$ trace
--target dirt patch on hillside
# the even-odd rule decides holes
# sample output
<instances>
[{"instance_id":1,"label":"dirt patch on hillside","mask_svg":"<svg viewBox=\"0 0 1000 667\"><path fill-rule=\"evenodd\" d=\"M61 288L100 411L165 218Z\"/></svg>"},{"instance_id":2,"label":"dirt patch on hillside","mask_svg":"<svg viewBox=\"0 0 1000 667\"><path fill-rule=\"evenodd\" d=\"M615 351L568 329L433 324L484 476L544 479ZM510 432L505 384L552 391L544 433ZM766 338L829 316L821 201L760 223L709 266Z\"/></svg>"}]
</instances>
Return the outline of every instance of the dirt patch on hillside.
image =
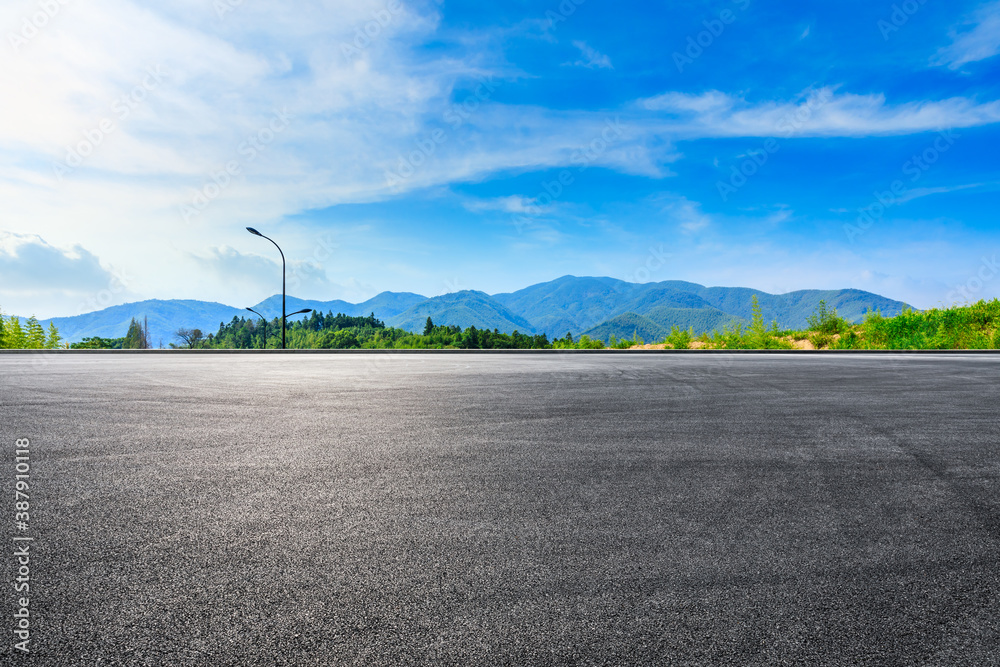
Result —
<instances>
[{"instance_id":1,"label":"dirt patch on hillside","mask_svg":"<svg viewBox=\"0 0 1000 667\"><path fill-rule=\"evenodd\" d=\"M795 349L802 350L813 350L817 349L811 341L807 339L797 340L790 337L780 339L792 345Z\"/></svg>"},{"instance_id":2,"label":"dirt patch on hillside","mask_svg":"<svg viewBox=\"0 0 1000 667\"><path fill-rule=\"evenodd\" d=\"M841 336L838 334L831 337L830 344L817 348L809 338L801 339L796 339L790 336L786 336L778 339L788 344L795 350L828 350ZM673 349L672 345L664 343L657 344L632 345L629 350L656 350ZM689 349L695 350L704 349L716 349L709 343L695 340L691 342Z\"/></svg>"}]
</instances>

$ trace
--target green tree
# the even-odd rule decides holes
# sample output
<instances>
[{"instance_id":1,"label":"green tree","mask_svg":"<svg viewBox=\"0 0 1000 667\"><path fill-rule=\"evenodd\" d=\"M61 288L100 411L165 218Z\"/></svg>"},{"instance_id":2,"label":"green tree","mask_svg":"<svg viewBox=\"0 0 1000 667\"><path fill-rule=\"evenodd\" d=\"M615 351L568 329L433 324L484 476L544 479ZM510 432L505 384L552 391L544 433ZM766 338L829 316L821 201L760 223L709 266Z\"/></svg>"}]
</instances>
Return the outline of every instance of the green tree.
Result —
<instances>
[{"instance_id":1,"label":"green tree","mask_svg":"<svg viewBox=\"0 0 1000 667\"><path fill-rule=\"evenodd\" d=\"M847 332L851 325L847 320L839 316L836 309L828 310L826 304L825 300L821 300L814 314L807 318L807 322L810 330L820 333L830 335Z\"/></svg>"},{"instance_id":2,"label":"green tree","mask_svg":"<svg viewBox=\"0 0 1000 667\"><path fill-rule=\"evenodd\" d=\"M46 345L46 339L45 330L33 314L28 320L25 334L27 338L26 347L32 349L44 349Z\"/></svg>"},{"instance_id":3,"label":"green tree","mask_svg":"<svg viewBox=\"0 0 1000 667\"><path fill-rule=\"evenodd\" d=\"M69 349L121 349L125 338L110 339L106 339L98 337L86 337L80 342L71 344Z\"/></svg>"},{"instance_id":4,"label":"green tree","mask_svg":"<svg viewBox=\"0 0 1000 667\"><path fill-rule=\"evenodd\" d=\"M432 334L435 326L430 316L428 316L426 321L425 326L423 333L424 336L428 336Z\"/></svg>"},{"instance_id":5,"label":"green tree","mask_svg":"<svg viewBox=\"0 0 1000 667\"><path fill-rule=\"evenodd\" d=\"M693 327L687 331L680 330L678 326L674 325L671 329L671 333L667 337L665 342L669 344L675 349L689 349L694 337L694 332Z\"/></svg>"},{"instance_id":6,"label":"green tree","mask_svg":"<svg viewBox=\"0 0 1000 667\"><path fill-rule=\"evenodd\" d=\"M4 347L8 349L19 349L27 347L27 338L18 318L15 316L10 316L5 330Z\"/></svg>"},{"instance_id":7,"label":"green tree","mask_svg":"<svg viewBox=\"0 0 1000 667\"><path fill-rule=\"evenodd\" d=\"M356 349L361 346L354 331L350 329L342 329L335 331L326 333L320 343L320 347L324 349Z\"/></svg>"},{"instance_id":8,"label":"green tree","mask_svg":"<svg viewBox=\"0 0 1000 667\"><path fill-rule=\"evenodd\" d=\"M46 343L46 348L51 349L56 349L60 347L62 340L57 329L54 324L50 322L48 330L48 335Z\"/></svg>"},{"instance_id":9,"label":"green tree","mask_svg":"<svg viewBox=\"0 0 1000 667\"><path fill-rule=\"evenodd\" d=\"M770 337L770 333L764 321L760 305L757 296L753 294L751 306L752 317L748 333L752 347L760 349L767 349Z\"/></svg>"},{"instance_id":10,"label":"green tree","mask_svg":"<svg viewBox=\"0 0 1000 667\"><path fill-rule=\"evenodd\" d=\"M144 323L140 323L134 318L132 318L123 345L123 349L146 349L150 348L148 336L148 319Z\"/></svg>"}]
</instances>

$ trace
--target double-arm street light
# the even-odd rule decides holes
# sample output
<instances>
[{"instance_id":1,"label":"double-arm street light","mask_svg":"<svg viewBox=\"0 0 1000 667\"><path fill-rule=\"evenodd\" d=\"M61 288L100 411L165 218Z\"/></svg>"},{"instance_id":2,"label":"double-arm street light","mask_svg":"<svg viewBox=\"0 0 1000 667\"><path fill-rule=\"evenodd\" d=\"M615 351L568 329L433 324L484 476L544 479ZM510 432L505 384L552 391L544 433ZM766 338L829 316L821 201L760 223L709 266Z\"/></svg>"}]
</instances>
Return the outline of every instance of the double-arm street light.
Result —
<instances>
[{"instance_id":1,"label":"double-arm street light","mask_svg":"<svg viewBox=\"0 0 1000 667\"><path fill-rule=\"evenodd\" d=\"M263 325L263 336L262 349L266 349L266 339L267 331L266 333L267 322L266 318L258 312L252 308L246 307L247 310L255 314L262 319ZM308 313L312 312L312 309L303 309L294 313L287 314L287 318L299 314Z\"/></svg>"},{"instance_id":2,"label":"double-arm street light","mask_svg":"<svg viewBox=\"0 0 1000 667\"><path fill-rule=\"evenodd\" d=\"M264 238L272 242L279 251L282 259L282 349L286 349L286 320L288 316L304 313L312 312L312 309L304 309L290 314L286 314L286 291L285 268L285 258L281 249L278 244L268 237L262 234L252 227L246 227L247 231L254 235Z\"/></svg>"}]
</instances>

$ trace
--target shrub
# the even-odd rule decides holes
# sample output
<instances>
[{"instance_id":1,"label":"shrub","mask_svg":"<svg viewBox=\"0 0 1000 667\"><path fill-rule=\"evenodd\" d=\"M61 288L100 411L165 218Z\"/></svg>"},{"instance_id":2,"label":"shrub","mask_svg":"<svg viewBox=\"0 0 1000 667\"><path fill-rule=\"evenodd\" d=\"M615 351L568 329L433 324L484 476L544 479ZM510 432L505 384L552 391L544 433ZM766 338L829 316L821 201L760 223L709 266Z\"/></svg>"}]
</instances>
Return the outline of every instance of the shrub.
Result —
<instances>
[{"instance_id":1,"label":"shrub","mask_svg":"<svg viewBox=\"0 0 1000 667\"><path fill-rule=\"evenodd\" d=\"M670 333L664 341L673 347L673 349L689 349L694 337L694 333L693 329L686 331L682 331L675 324L672 328Z\"/></svg>"},{"instance_id":2,"label":"shrub","mask_svg":"<svg viewBox=\"0 0 1000 667\"><path fill-rule=\"evenodd\" d=\"M833 336L828 333L822 332L818 332L808 336L808 339L816 349L822 349L830 346L833 341Z\"/></svg>"},{"instance_id":3,"label":"shrub","mask_svg":"<svg viewBox=\"0 0 1000 667\"><path fill-rule=\"evenodd\" d=\"M831 335L838 334L843 334L851 328L851 323L838 315L836 309L828 310L826 306L825 300L821 300L816 311L807 320L808 325L811 330L819 333Z\"/></svg>"}]
</instances>

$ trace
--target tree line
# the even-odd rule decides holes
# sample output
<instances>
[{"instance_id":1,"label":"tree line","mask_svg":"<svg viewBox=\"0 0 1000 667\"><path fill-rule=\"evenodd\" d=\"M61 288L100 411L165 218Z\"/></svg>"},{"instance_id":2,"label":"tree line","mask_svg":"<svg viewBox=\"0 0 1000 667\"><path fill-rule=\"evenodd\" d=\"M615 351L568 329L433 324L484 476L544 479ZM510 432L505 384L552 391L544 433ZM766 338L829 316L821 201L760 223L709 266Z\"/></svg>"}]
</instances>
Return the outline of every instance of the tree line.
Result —
<instances>
[{"instance_id":1,"label":"tree line","mask_svg":"<svg viewBox=\"0 0 1000 667\"><path fill-rule=\"evenodd\" d=\"M56 327L51 322L47 330L42 326L34 315L28 318L23 325L17 316L5 317L0 309L0 349L55 349L61 347L62 339Z\"/></svg>"},{"instance_id":2,"label":"tree line","mask_svg":"<svg viewBox=\"0 0 1000 667\"><path fill-rule=\"evenodd\" d=\"M289 349L547 349L604 348L604 344L584 336L575 341L570 334L563 338L550 341L546 335L523 334L516 331L509 334L497 330L479 329L473 326L463 329L457 326L438 326L428 317L422 334L387 326L373 314L363 317L331 313L314 312L308 317L287 324L286 345ZM281 347L281 318L265 322L258 318L234 317L229 323L221 323L218 331L206 334L198 329L179 329L175 334L176 341L170 347L190 349L276 349Z\"/></svg>"},{"instance_id":3,"label":"tree line","mask_svg":"<svg viewBox=\"0 0 1000 667\"><path fill-rule=\"evenodd\" d=\"M125 337L111 339L99 337L88 337L77 343L70 345L71 349L152 349L148 325L148 318L144 317L142 323L132 317Z\"/></svg>"}]
</instances>

